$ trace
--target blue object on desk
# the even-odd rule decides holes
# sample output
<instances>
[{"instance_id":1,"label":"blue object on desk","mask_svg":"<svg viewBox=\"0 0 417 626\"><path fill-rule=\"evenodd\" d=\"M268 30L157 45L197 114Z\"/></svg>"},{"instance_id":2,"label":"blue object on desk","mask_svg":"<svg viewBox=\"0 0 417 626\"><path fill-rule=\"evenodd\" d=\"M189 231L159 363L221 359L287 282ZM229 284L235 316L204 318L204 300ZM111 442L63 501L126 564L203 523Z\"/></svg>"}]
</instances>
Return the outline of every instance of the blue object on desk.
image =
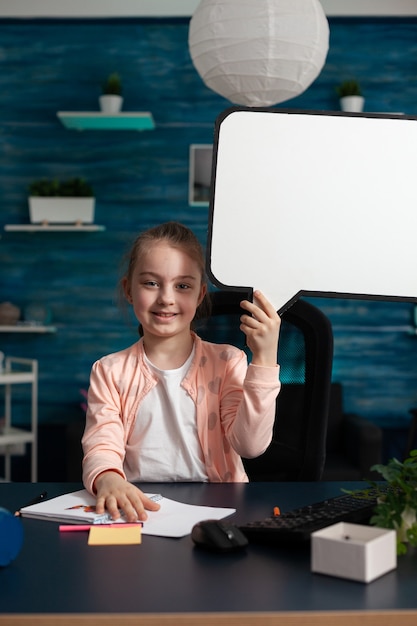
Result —
<instances>
[{"instance_id":1,"label":"blue object on desk","mask_svg":"<svg viewBox=\"0 0 417 626\"><path fill-rule=\"evenodd\" d=\"M23 543L23 527L20 518L13 515L7 510L3 508L0 508L0 566L7 566L16 558L19 553Z\"/></svg>"}]
</instances>

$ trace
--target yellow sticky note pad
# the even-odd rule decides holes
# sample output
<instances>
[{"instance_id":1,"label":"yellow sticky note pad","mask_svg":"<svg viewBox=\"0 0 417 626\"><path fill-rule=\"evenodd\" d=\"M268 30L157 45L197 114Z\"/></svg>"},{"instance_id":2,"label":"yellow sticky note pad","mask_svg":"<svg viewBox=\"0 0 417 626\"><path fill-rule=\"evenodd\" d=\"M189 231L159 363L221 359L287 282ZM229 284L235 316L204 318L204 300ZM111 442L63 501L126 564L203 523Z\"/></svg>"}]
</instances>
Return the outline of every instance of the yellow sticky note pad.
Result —
<instances>
[{"instance_id":1,"label":"yellow sticky note pad","mask_svg":"<svg viewBox=\"0 0 417 626\"><path fill-rule=\"evenodd\" d=\"M125 525L121 524L109 527L97 525L90 528L88 540L88 545L134 545L141 544L141 525Z\"/></svg>"}]
</instances>

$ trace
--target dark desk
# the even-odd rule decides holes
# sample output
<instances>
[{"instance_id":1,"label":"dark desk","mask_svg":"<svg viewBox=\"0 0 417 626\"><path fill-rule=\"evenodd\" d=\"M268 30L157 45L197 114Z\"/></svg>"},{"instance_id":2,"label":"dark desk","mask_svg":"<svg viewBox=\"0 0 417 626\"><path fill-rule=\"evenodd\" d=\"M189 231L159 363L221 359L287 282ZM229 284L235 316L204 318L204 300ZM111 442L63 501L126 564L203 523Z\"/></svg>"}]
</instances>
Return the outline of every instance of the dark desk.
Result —
<instances>
[{"instance_id":1,"label":"dark desk","mask_svg":"<svg viewBox=\"0 0 417 626\"><path fill-rule=\"evenodd\" d=\"M225 555L205 553L194 548L190 537L175 539L144 536L141 546L108 546L88 547L85 533L58 533L58 523L24 519L25 543L17 559L8 567L0 569L0 624L19 626L24 624L83 625L91 624L189 626L235 624L241 626L302 626L344 626L348 624L391 626L417 625L417 552L401 557L396 570L367 585L311 573L309 548L295 549L251 545L245 554ZM145 491L159 492L167 497L194 504L236 507L234 519L237 523L268 516L275 504L285 510L340 494L341 483L254 483L250 484L183 484L143 485ZM0 484L0 505L12 512L46 488L49 497L80 489L80 484L16 484Z\"/></svg>"}]
</instances>

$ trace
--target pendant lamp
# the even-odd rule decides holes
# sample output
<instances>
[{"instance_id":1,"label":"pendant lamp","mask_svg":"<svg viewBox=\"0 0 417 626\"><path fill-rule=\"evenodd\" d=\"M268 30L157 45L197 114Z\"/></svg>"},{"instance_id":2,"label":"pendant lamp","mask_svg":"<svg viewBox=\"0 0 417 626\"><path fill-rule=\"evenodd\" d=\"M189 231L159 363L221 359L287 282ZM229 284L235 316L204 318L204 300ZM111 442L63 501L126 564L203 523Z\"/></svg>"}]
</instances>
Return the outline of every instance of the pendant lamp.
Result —
<instances>
[{"instance_id":1,"label":"pendant lamp","mask_svg":"<svg viewBox=\"0 0 417 626\"><path fill-rule=\"evenodd\" d=\"M267 107L291 99L305 91L318 76L326 60L329 41L329 28L327 20L319 0L202 0L191 18L189 30L189 49L194 66L204 82L210 89L236 104L251 107Z\"/></svg>"}]
</instances>

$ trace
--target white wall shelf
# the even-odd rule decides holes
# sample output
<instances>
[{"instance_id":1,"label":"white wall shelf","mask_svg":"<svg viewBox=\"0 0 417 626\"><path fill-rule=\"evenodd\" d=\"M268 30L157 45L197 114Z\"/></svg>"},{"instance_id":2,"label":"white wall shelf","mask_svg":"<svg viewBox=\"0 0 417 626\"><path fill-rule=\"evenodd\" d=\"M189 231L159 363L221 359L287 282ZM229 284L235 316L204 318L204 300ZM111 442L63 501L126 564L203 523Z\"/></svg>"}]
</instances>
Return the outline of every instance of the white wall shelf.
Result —
<instances>
[{"instance_id":1,"label":"white wall shelf","mask_svg":"<svg viewBox=\"0 0 417 626\"><path fill-rule=\"evenodd\" d=\"M14 325L0 325L0 333L35 333L42 334L53 333L57 332L56 326L25 323L18 323Z\"/></svg>"},{"instance_id":2,"label":"white wall shelf","mask_svg":"<svg viewBox=\"0 0 417 626\"><path fill-rule=\"evenodd\" d=\"M97 232L106 230L105 226L92 224L83 224L79 225L61 224L60 225L54 224L7 224L3 227L5 231L14 232Z\"/></svg>"},{"instance_id":3,"label":"white wall shelf","mask_svg":"<svg viewBox=\"0 0 417 626\"><path fill-rule=\"evenodd\" d=\"M0 385L4 385L5 390L4 395L4 421L0 428L0 445L1 449L0 453L5 456L5 473L4 477L6 481L11 481L11 458L13 451L13 446L20 445L31 444L31 482L37 482L37 433L38 411L38 364L37 360L14 357L7 357L5 360L5 369L0 374ZM12 421L12 387L17 384L31 384L31 404L30 429L28 430L14 427Z\"/></svg>"},{"instance_id":4,"label":"white wall shelf","mask_svg":"<svg viewBox=\"0 0 417 626\"><path fill-rule=\"evenodd\" d=\"M71 112L64 111L56 113L63 125L68 129L83 130L134 130L139 131L152 130L156 127L151 112L130 112L113 114L111 115L99 112Z\"/></svg>"}]
</instances>

